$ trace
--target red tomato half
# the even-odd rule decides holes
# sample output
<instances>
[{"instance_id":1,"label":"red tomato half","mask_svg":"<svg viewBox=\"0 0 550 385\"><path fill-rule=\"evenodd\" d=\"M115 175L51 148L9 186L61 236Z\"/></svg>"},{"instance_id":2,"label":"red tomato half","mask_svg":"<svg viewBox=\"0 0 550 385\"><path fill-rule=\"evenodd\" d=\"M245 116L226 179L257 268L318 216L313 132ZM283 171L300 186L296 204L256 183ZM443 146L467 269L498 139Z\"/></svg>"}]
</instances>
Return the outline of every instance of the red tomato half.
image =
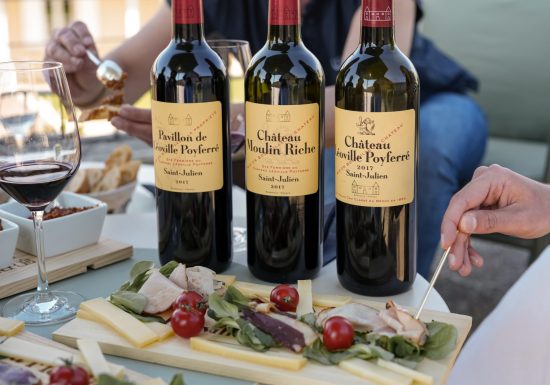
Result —
<instances>
[{"instance_id":1,"label":"red tomato half","mask_svg":"<svg viewBox=\"0 0 550 385\"><path fill-rule=\"evenodd\" d=\"M342 350L347 349L353 345L354 337L354 329L351 323L346 318L338 316L334 316L326 321L323 332L323 342L327 349L332 351L337 350Z\"/></svg>"},{"instance_id":2,"label":"red tomato half","mask_svg":"<svg viewBox=\"0 0 550 385\"><path fill-rule=\"evenodd\" d=\"M204 327L205 322L205 318L203 314L198 311L194 310L189 311L180 309L176 309L172 314L171 319L171 325L175 333L179 336L183 338L190 338L199 335L202 331Z\"/></svg>"},{"instance_id":3,"label":"red tomato half","mask_svg":"<svg viewBox=\"0 0 550 385\"><path fill-rule=\"evenodd\" d=\"M60 366L53 369L50 374L50 385L89 385L90 381L90 377L88 372L83 368L79 366L70 364L65 364L67 365Z\"/></svg>"},{"instance_id":4,"label":"red tomato half","mask_svg":"<svg viewBox=\"0 0 550 385\"><path fill-rule=\"evenodd\" d=\"M299 295L296 289L290 285L284 284L280 284L273 289L270 295L270 300L279 310L289 312L295 312L299 301Z\"/></svg>"}]
</instances>

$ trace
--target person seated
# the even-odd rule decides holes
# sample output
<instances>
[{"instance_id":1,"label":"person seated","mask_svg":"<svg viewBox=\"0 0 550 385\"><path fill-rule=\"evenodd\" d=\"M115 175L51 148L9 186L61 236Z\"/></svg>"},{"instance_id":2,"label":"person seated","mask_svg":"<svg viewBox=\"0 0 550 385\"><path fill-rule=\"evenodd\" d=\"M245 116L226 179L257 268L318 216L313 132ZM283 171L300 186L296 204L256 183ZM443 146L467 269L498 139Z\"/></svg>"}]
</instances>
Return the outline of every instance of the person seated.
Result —
<instances>
[{"instance_id":1,"label":"person seated","mask_svg":"<svg viewBox=\"0 0 550 385\"><path fill-rule=\"evenodd\" d=\"M548 384L550 377L550 343L550 301L545 295L550 292L550 248L547 248L507 293L498 305L469 339L459 357L448 381L448 385L487 385ZM550 233L550 186L529 179L497 165L478 168L475 172L472 180L452 198L444 216L441 226L441 244L444 249L452 246L449 261L450 268L463 276L468 276L474 268L482 267L485 259L471 246L471 234L499 233L527 239L534 239Z\"/></svg>"},{"instance_id":2,"label":"person seated","mask_svg":"<svg viewBox=\"0 0 550 385\"><path fill-rule=\"evenodd\" d=\"M394 1L397 45L411 58L417 69L421 80L421 99L419 124L420 140L417 195L418 211L418 270L424 277L428 276L439 238L438 227L450 198L471 176L483 156L487 135L487 124L482 110L466 92L477 89L477 81L465 70L445 55L417 31L416 24L422 17L421 3L411 0ZM305 44L320 60L327 75L326 107L325 206L335 203L334 154L334 83L341 64L358 45L360 33L360 0L301 0L303 17L302 36ZM85 49L97 52L94 40L84 23L76 22L56 32L46 48L46 59L64 63L74 102L81 107L93 105L105 96L105 90L95 77L95 66L86 57ZM105 57L118 63L129 75L124 90L127 103L133 103L149 89L149 73L153 61L170 39L171 30L169 2L165 2L147 24L133 37L129 39ZM204 0L205 28L208 38L248 39L254 53L264 44L267 33L268 0L227 0ZM111 122L114 126L151 144L151 111L125 105ZM334 247L325 251L325 263L336 257L334 242L326 242L326 247Z\"/></svg>"}]
</instances>

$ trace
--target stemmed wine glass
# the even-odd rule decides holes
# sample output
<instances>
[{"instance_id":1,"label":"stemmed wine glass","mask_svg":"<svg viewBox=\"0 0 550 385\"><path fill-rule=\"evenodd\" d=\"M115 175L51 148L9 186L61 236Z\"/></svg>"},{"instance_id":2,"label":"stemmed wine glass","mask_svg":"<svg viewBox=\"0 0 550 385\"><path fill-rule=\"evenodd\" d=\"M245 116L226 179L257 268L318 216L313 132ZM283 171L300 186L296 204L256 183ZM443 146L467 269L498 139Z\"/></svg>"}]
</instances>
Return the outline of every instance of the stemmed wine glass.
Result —
<instances>
[{"instance_id":1,"label":"stemmed wine glass","mask_svg":"<svg viewBox=\"0 0 550 385\"><path fill-rule=\"evenodd\" d=\"M45 209L58 196L80 166L81 152L80 139L72 101L62 63L52 62L0 62L0 187L14 199L31 211L34 226L37 256L38 276L38 286L36 292L15 297L4 305L3 316L21 320L28 324L49 324L63 321L73 317L83 297L73 292L49 291L44 252L43 225L43 217Z\"/></svg>"},{"instance_id":2,"label":"stemmed wine glass","mask_svg":"<svg viewBox=\"0 0 550 385\"><path fill-rule=\"evenodd\" d=\"M244 159L244 151L241 151L244 144L244 139L245 135L244 128L244 103L245 99L244 80L246 71L251 59L251 52L249 42L242 40L208 40L209 45L221 58L226 66L229 80L231 111L231 145L234 160ZM233 244L234 252L241 252L246 250L246 228L238 226L233 226Z\"/></svg>"}]
</instances>

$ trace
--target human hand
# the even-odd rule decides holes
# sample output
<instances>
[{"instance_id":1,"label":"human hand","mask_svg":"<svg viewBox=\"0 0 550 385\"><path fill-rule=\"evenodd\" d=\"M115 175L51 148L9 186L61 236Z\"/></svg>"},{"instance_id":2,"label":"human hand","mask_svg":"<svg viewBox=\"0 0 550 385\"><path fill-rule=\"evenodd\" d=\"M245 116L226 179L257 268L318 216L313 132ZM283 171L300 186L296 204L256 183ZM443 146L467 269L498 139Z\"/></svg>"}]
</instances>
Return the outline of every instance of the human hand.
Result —
<instances>
[{"instance_id":1,"label":"human hand","mask_svg":"<svg viewBox=\"0 0 550 385\"><path fill-rule=\"evenodd\" d=\"M76 105L86 105L91 103L99 96L103 89L103 87L96 77L96 66L86 56L86 48L97 54L97 50L95 45L94 40L85 24L79 21L75 21L68 26L54 31L53 36L47 44L45 52L45 60L61 62L64 67L71 92L71 95Z\"/></svg>"},{"instance_id":2,"label":"human hand","mask_svg":"<svg viewBox=\"0 0 550 385\"><path fill-rule=\"evenodd\" d=\"M138 108L128 105L123 105L120 110L117 116L116 116L110 121L116 128L126 132L130 135L142 140L152 146L152 123L151 110Z\"/></svg>"},{"instance_id":3,"label":"human hand","mask_svg":"<svg viewBox=\"0 0 550 385\"><path fill-rule=\"evenodd\" d=\"M550 232L550 186L537 182L497 165L488 167L480 167L475 172L472 181L453 197L444 216L441 228L441 244L444 249L452 246L449 262L451 270L458 271L461 276L468 276L471 272L473 267L482 267L483 259L470 243L470 234L477 234L501 233L507 235L529 239L537 238Z\"/></svg>"}]
</instances>

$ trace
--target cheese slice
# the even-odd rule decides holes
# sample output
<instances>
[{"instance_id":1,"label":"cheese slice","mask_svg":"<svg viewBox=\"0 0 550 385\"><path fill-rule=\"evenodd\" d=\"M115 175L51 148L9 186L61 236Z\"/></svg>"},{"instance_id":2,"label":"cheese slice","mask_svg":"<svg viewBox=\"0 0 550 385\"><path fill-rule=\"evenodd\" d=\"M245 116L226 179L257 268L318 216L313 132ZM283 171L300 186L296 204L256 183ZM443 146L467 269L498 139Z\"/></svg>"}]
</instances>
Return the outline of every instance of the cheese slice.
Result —
<instances>
[{"instance_id":1,"label":"cheese slice","mask_svg":"<svg viewBox=\"0 0 550 385\"><path fill-rule=\"evenodd\" d=\"M274 287L274 286L250 283L246 282L237 281L232 285L236 288L245 296L251 298L259 298L266 301L269 301L270 295ZM337 307L342 306L352 301L352 296L347 296L333 295L317 294L313 293L313 305L319 307Z\"/></svg>"},{"instance_id":2,"label":"cheese slice","mask_svg":"<svg viewBox=\"0 0 550 385\"><path fill-rule=\"evenodd\" d=\"M80 308L90 313L102 323L109 326L135 346L141 348L146 346L159 340L159 336L154 332L143 323L117 307L113 305L103 298L97 298L81 303Z\"/></svg>"},{"instance_id":3,"label":"cheese slice","mask_svg":"<svg viewBox=\"0 0 550 385\"><path fill-rule=\"evenodd\" d=\"M417 383L428 385L434 385L434 380L432 376L426 374L412 369L387 360L378 359L376 363L380 366L411 378Z\"/></svg>"},{"instance_id":4,"label":"cheese slice","mask_svg":"<svg viewBox=\"0 0 550 385\"><path fill-rule=\"evenodd\" d=\"M299 300L296 312L297 317L299 318L314 311L313 308L312 284L311 280L298 280L297 285L297 289L299 296Z\"/></svg>"},{"instance_id":5,"label":"cheese slice","mask_svg":"<svg viewBox=\"0 0 550 385\"><path fill-rule=\"evenodd\" d=\"M148 323L142 323L146 326L157 335L159 341L163 341L171 337L175 334L170 324L165 324L158 322L150 322ZM76 317L82 319L99 323L102 323L101 319L92 313L88 311L80 308L77 312Z\"/></svg>"},{"instance_id":6,"label":"cheese slice","mask_svg":"<svg viewBox=\"0 0 550 385\"><path fill-rule=\"evenodd\" d=\"M101 350L99 345L96 341L84 339L77 339L77 346L81 353L83 357L85 362L93 375L97 379L102 374L113 375L109 366Z\"/></svg>"},{"instance_id":7,"label":"cheese slice","mask_svg":"<svg viewBox=\"0 0 550 385\"><path fill-rule=\"evenodd\" d=\"M16 320L0 317L0 336L6 336L10 337L16 335L24 330L24 322L22 321Z\"/></svg>"},{"instance_id":8,"label":"cheese slice","mask_svg":"<svg viewBox=\"0 0 550 385\"><path fill-rule=\"evenodd\" d=\"M4 356L16 359L19 359L35 363L43 364L49 366L58 366L63 364L63 362L68 360L77 363L82 363L82 358L72 353L56 348L31 342L17 337L10 337L0 344L0 356Z\"/></svg>"},{"instance_id":9,"label":"cheese slice","mask_svg":"<svg viewBox=\"0 0 550 385\"><path fill-rule=\"evenodd\" d=\"M234 284L236 280L236 276L230 275L223 275L217 274L214 278L218 281L224 282L226 286L230 286Z\"/></svg>"},{"instance_id":10,"label":"cheese slice","mask_svg":"<svg viewBox=\"0 0 550 385\"><path fill-rule=\"evenodd\" d=\"M221 356L224 357L272 367L296 371L302 369L307 363L307 359L299 355L288 352L276 352L272 351L264 353L257 352L245 347L240 346L232 346L216 342L200 337L194 337L190 339L190 345L192 349Z\"/></svg>"},{"instance_id":11,"label":"cheese slice","mask_svg":"<svg viewBox=\"0 0 550 385\"><path fill-rule=\"evenodd\" d=\"M359 359L352 359L343 361L339 365L339 367L351 373L380 385L410 385L413 383L413 379L411 378L387 369L367 361Z\"/></svg>"},{"instance_id":12,"label":"cheese slice","mask_svg":"<svg viewBox=\"0 0 550 385\"><path fill-rule=\"evenodd\" d=\"M167 385L162 378L153 378L151 379L145 380L140 382L139 385Z\"/></svg>"}]
</instances>

